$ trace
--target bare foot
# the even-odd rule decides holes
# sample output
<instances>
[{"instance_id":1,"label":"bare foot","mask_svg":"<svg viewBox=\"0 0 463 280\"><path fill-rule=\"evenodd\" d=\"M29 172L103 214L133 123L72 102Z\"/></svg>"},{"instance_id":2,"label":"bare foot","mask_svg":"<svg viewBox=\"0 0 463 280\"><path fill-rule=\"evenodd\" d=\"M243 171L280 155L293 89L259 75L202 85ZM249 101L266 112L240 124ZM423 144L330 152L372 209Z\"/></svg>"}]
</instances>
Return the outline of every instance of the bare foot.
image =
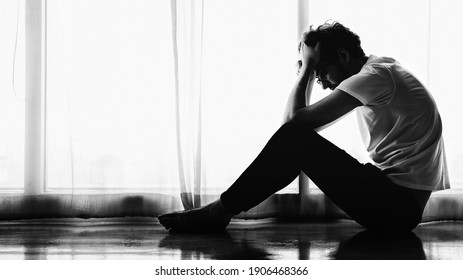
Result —
<instances>
[{"instance_id":1,"label":"bare foot","mask_svg":"<svg viewBox=\"0 0 463 280\"><path fill-rule=\"evenodd\" d=\"M225 209L223 207L219 199L214 202L200 208L189 210L170 213L158 216L160 223L168 230L173 233L207 233L224 231L231 219L232 215Z\"/></svg>"}]
</instances>

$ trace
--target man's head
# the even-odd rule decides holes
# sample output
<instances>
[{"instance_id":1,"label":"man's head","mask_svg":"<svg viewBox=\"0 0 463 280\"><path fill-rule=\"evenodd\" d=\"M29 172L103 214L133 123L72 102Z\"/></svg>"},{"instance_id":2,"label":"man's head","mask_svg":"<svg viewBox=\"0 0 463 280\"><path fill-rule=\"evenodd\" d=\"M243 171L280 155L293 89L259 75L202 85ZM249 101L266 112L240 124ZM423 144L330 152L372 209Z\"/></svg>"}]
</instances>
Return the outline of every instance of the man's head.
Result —
<instances>
[{"instance_id":1,"label":"man's head","mask_svg":"<svg viewBox=\"0 0 463 280\"><path fill-rule=\"evenodd\" d=\"M365 54L361 46L361 42L359 36L343 25L337 22L323 24L315 29L311 29L303 34L302 41L310 47L315 47L317 43L320 43L320 60L315 69L317 77L324 88L329 88L333 89L341 82L354 74L358 73L365 62Z\"/></svg>"}]
</instances>

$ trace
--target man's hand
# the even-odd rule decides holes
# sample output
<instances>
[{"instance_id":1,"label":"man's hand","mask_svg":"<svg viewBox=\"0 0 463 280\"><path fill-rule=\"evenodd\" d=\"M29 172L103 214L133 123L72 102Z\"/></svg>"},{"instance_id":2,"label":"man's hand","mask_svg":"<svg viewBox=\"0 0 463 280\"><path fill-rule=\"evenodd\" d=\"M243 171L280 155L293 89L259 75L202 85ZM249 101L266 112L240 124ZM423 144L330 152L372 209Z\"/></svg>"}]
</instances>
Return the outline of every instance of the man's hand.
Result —
<instances>
[{"instance_id":1,"label":"man's hand","mask_svg":"<svg viewBox=\"0 0 463 280\"><path fill-rule=\"evenodd\" d=\"M309 105L312 89L315 79L315 66L319 63L320 57L320 43L318 43L313 47L308 47L302 40L298 47L299 49L299 62L298 77L288 99L283 119L284 124L289 121L295 116L297 111Z\"/></svg>"},{"instance_id":2,"label":"man's hand","mask_svg":"<svg viewBox=\"0 0 463 280\"><path fill-rule=\"evenodd\" d=\"M314 71L316 66L318 63L320 59L320 43L319 43L314 47L310 47L306 45L302 40L299 45L299 69L298 73L309 70L310 71Z\"/></svg>"}]
</instances>

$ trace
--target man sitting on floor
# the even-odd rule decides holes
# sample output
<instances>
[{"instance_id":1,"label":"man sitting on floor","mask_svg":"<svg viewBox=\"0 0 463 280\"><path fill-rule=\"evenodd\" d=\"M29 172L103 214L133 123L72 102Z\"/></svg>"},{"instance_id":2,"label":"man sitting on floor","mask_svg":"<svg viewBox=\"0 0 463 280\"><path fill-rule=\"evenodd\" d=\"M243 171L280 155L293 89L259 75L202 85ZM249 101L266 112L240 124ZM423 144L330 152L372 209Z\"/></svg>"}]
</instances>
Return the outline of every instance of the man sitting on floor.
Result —
<instances>
[{"instance_id":1,"label":"man sitting on floor","mask_svg":"<svg viewBox=\"0 0 463 280\"><path fill-rule=\"evenodd\" d=\"M285 113L285 122L272 137L258 156L231 186L215 202L197 209L160 215L159 220L163 226L173 232L214 232L224 230L232 217L255 206L293 181L302 171L339 207L354 220L368 229L402 231L413 230L421 220L423 211L432 191L448 188L448 180L442 136L442 123L436 104L427 89L407 70L392 58L365 55L358 36L339 22L321 24L317 29L305 32L299 46L300 57L298 78L290 94ZM360 131L366 148L374 164L363 164L321 136L316 132L353 110L357 110ZM328 88L333 91L320 101L310 105L310 95L315 79L324 89Z\"/></svg>"}]
</instances>

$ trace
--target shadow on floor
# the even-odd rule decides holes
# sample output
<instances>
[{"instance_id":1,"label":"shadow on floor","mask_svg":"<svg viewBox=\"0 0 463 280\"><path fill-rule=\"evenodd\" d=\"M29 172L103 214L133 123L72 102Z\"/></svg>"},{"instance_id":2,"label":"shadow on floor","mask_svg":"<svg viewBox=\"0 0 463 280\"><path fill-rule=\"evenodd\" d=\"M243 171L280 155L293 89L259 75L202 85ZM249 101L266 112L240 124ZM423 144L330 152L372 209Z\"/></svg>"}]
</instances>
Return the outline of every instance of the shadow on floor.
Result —
<instances>
[{"instance_id":1,"label":"shadow on floor","mask_svg":"<svg viewBox=\"0 0 463 280\"><path fill-rule=\"evenodd\" d=\"M375 232L365 230L344 241L340 242L335 252L331 254L331 258L345 260L425 260L426 256L423 247L422 241L412 232L397 234L382 234Z\"/></svg>"}]
</instances>

